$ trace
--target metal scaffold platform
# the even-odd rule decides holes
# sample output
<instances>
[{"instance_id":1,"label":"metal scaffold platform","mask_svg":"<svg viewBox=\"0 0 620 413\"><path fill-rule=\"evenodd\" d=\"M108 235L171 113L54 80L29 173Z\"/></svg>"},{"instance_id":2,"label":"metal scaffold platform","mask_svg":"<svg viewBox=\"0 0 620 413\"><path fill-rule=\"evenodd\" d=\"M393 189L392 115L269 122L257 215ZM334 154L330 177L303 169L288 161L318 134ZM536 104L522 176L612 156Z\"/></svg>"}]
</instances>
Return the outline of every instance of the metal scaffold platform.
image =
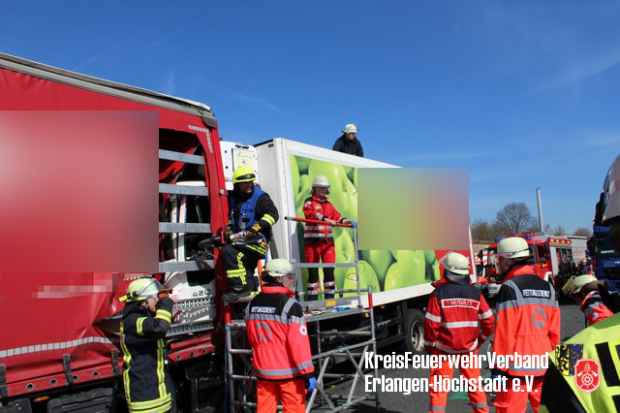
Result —
<instances>
[{"instance_id":1,"label":"metal scaffold platform","mask_svg":"<svg viewBox=\"0 0 620 413\"><path fill-rule=\"evenodd\" d=\"M314 263L300 263L295 266L300 269L305 268L349 267L355 268L356 288L346 290L342 289L336 290L336 298L324 300L306 301L300 300L304 312L313 353L312 360L315 366L316 388L308 396L306 404L306 412L340 412L364 401L371 401L378 408L378 395L364 392L365 376L377 377L377 369L364 369L364 353L377 351L372 291L360 288L358 258L356 253L354 261L347 263L328 264ZM253 412L256 408L256 379L252 366L252 351L247 341L244 320L232 320L225 325L227 412ZM356 226L340 225L352 229L354 241L357 248ZM304 297L303 291L298 291L298 297ZM286 218L297 221L306 221L298 218Z\"/></svg>"}]
</instances>

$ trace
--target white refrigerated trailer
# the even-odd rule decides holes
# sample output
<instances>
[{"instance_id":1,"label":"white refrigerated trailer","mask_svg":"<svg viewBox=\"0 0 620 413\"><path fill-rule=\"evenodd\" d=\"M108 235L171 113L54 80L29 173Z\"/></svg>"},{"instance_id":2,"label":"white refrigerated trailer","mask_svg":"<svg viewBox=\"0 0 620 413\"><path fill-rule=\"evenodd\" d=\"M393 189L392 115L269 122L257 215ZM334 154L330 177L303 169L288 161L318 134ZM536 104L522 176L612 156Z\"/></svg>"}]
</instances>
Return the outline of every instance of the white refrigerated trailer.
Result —
<instances>
[{"instance_id":1,"label":"white refrigerated trailer","mask_svg":"<svg viewBox=\"0 0 620 413\"><path fill-rule=\"evenodd\" d=\"M223 160L228 188L232 187L230 180L234 169L244 163L256 168L259 185L271 196L279 211L280 220L274 227L274 236L270 248L271 257L286 257L298 263L303 263L303 225L283 218L303 215L302 208L304 202L310 195L312 181L316 175L326 176L330 182L330 200L343 216L357 220L357 168L398 168L398 166L365 158L358 157L283 138L275 138L252 146L222 141ZM420 351L423 347L423 310L426 305L428 295L433 291L432 282L440 278L439 260L446 250L393 251L386 250L356 251L354 240L350 230L335 227L334 237L336 246L337 263L351 262L357 253L360 282L360 288L371 288L377 321L379 343L383 345L401 341L409 351ZM353 288L354 269L335 268L337 289ZM304 269L300 268L299 272L302 283L308 278ZM363 306L368 306L368 298L362 297ZM470 248L461 252L470 255ZM304 287L300 282L299 290L303 291Z\"/></svg>"}]
</instances>

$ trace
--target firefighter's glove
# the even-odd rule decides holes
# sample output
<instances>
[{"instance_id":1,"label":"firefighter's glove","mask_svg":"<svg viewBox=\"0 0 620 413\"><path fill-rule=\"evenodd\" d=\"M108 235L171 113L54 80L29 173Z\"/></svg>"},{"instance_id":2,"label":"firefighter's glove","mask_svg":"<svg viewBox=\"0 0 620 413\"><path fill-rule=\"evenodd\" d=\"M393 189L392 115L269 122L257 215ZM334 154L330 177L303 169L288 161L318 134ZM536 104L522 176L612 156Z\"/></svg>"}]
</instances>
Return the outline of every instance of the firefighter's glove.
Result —
<instances>
[{"instance_id":1,"label":"firefighter's glove","mask_svg":"<svg viewBox=\"0 0 620 413\"><path fill-rule=\"evenodd\" d=\"M317 384L317 379L313 376L311 376L307 378L306 383L307 391L310 393L316 390Z\"/></svg>"},{"instance_id":2,"label":"firefighter's glove","mask_svg":"<svg viewBox=\"0 0 620 413\"><path fill-rule=\"evenodd\" d=\"M252 235L256 235L260 232L261 228L260 224L258 222L254 224L253 224L250 229L249 233Z\"/></svg>"},{"instance_id":3,"label":"firefighter's glove","mask_svg":"<svg viewBox=\"0 0 620 413\"><path fill-rule=\"evenodd\" d=\"M174 301L168 296L166 296L158 301L157 306L158 309L168 310L166 311L171 312L174 304Z\"/></svg>"}]
</instances>

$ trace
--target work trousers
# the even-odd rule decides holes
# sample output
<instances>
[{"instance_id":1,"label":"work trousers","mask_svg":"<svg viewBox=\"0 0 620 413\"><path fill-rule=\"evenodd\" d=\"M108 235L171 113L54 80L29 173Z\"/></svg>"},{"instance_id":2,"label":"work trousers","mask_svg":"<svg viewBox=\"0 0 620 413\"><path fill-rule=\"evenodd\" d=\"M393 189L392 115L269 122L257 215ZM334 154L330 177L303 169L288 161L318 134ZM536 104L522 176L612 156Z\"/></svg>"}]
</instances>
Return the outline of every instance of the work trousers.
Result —
<instances>
[{"instance_id":1,"label":"work trousers","mask_svg":"<svg viewBox=\"0 0 620 413\"><path fill-rule=\"evenodd\" d=\"M229 291L239 294L249 293L257 290L258 282L254 274L258 261L264 257L265 251L265 247L259 244L236 245L226 244L222 250L222 257L226 273Z\"/></svg>"},{"instance_id":2,"label":"work trousers","mask_svg":"<svg viewBox=\"0 0 620 413\"><path fill-rule=\"evenodd\" d=\"M430 399L430 406L429 411L434 413L446 411L448 399L448 393L442 389L435 389L433 385L435 378L440 378L449 379L453 377L454 372L446 359L441 366L430 370L430 387L429 391ZM475 413L489 413L485 392L480 391L473 391L468 393L470 405ZM462 375L466 378L476 378L480 376L480 369L476 368L460 368Z\"/></svg>"},{"instance_id":3,"label":"work trousers","mask_svg":"<svg viewBox=\"0 0 620 413\"><path fill-rule=\"evenodd\" d=\"M332 238L326 238L317 240L305 239L304 250L305 261L308 263L335 263L335 246ZM308 290L308 300L313 300L317 299L320 291L319 273L317 268L309 268ZM324 296L326 299L334 297L336 287L334 273L334 268L323 268L324 280L323 278Z\"/></svg>"},{"instance_id":4,"label":"work trousers","mask_svg":"<svg viewBox=\"0 0 620 413\"><path fill-rule=\"evenodd\" d=\"M257 413L276 413L278 402L282 403L283 413L305 413L305 397L306 389L304 379L296 379L273 381L259 379L257 382Z\"/></svg>"},{"instance_id":5,"label":"work trousers","mask_svg":"<svg viewBox=\"0 0 620 413\"><path fill-rule=\"evenodd\" d=\"M520 390L518 391L513 388L513 378L515 377L509 376L507 383L507 392L497 392L495 401L496 413L525 413L527 408L527 402L529 401L533 412L538 413L541 404L542 388L544 376L539 376L534 378L532 391L528 393L525 378L520 378Z\"/></svg>"}]
</instances>

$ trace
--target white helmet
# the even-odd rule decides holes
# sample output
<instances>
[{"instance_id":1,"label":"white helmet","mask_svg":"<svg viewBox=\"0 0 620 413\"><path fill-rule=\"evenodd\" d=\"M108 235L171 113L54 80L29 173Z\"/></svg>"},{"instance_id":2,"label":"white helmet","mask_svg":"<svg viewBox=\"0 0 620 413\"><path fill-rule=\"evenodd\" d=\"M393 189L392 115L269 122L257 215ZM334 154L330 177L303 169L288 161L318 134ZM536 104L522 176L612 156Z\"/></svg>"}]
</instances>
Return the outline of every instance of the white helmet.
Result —
<instances>
[{"instance_id":1,"label":"white helmet","mask_svg":"<svg viewBox=\"0 0 620 413\"><path fill-rule=\"evenodd\" d=\"M330 186L328 179L325 176L319 175L314 178L312 185L313 189L315 187L329 188Z\"/></svg>"},{"instance_id":2,"label":"white helmet","mask_svg":"<svg viewBox=\"0 0 620 413\"><path fill-rule=\"evenodd\" d=\"M469 275L469 260L464 255L454 252L450 252L442 259L442 263L447 271L453 274L458 275L465 276Z\"/></svg>"},{"instance_id":3,"label":"white helmet","mask_svg":"<svg viewBox=\"0 0 620 413\"><path fill-rule=\"evenodd\" d=\"M584 286L593 282L597 281L596 277L590 274L584 274L580 275L571 277L562 288L562 292L567 295L578 294Z\"/></svg>"},{"instance_id":4,"label":"white helmet","mask_svg":"<svg viewBox=\"0 0 620 413\"><path fill-rule=\"evenodd\" d=\"M351 123L348 124L347 123L343 129L343 133L347 134L348 133L356 133L358 132L357 127L355 124Z\"/></svg>"},{"instance_id":5,"label":"white helmet","mask_svg":"<svg viewBox=\"0 0 620 413\"><path fill-rule=\"evenodd\" d=\"M498 243L497 248L497 255L501 257L509 259L513 259L526 258L530 256L529 248L526 240L520 237L508 237L503 239Z\"/></svg>"},{"instance_id":6,"label":"white helmet","mask_svg":"<svg viewBox=\"0 0 620 413\"><path fill-rule=\"evenodd\" d=\"M293 275L294 271L293 267L289 260L281 258L273 259L268 262L266 267L266 271L274 278L281 277L288 275Z\"/></svg>"}]
</instances>

